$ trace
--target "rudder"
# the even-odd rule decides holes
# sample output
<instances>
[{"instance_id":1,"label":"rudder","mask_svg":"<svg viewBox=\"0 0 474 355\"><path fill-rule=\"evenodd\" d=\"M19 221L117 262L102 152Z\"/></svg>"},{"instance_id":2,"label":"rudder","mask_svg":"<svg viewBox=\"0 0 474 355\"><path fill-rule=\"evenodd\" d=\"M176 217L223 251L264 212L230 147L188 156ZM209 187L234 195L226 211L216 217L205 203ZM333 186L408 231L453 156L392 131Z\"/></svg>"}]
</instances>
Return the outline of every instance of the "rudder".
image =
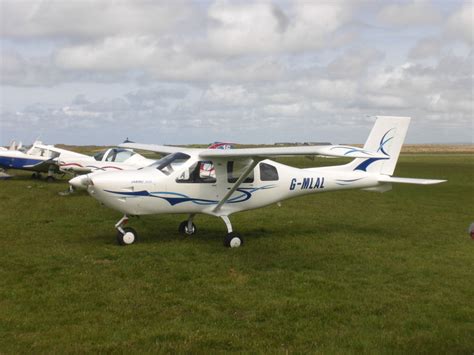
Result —
<instances>
[{"instance_id":1,"label":"rudder","mask_svg":"<svg viewBox=\"0 0 474 355\"><path fill-rule=\"evenodd\" d=\"M355 159L346 166L354 171L363 171L371 173L377 173L385 175L392 175L394 171L402 146L404 142L411 118L409 117L385 116L377 116L375 123L364 146L364 150L380 152L388 157L386 158L377 158Z\"/></svg>"}]
</instances>

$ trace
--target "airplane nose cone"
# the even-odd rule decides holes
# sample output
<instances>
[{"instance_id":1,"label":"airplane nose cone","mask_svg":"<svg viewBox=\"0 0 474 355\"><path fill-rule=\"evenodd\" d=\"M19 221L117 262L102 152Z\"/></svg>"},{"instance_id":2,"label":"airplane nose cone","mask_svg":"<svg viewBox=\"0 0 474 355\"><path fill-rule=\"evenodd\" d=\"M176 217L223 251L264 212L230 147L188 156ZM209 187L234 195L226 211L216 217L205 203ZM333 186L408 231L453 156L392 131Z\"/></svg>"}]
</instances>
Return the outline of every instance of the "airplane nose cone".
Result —
<instances>
[{"instance_id":1,"label":"airplane nose cone","mask_svg":"<svg viewBox=\"0 0 474 355\"><path fill-rule=\"evenodd\" d=\"M89 176L90 175L81 175L69 180L69 184L75 188L76 189L87 189L89 185L94 184Z\"/></svg>"},{"instance_id":2,"label":"airplane nose cone","mask_svg":"<svg viewBox=\"0 0 474 355\"><path fill-rule=\"evenodd\" d=\"M92 174L87 174L91 176L89 176L89 181L85 183L87 183L87 188L90 193L94 194L102 192L119 191L129 188L133 179L130 175L128 171L112 171L110 172L104 172Z\"/></svg>"}]
</instances>

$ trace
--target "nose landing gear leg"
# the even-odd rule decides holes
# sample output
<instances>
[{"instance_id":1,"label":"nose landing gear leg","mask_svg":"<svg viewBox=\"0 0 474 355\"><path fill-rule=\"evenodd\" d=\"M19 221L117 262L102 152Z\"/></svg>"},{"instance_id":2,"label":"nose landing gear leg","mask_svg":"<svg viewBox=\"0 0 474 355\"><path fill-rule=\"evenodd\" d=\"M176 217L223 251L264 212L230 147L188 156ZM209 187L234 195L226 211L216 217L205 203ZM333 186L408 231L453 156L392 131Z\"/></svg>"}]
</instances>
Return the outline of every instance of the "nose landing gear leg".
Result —
<instances>
[{"instance_id":1,"label":"nose landing gear leg","mask_svg":"<svg viewBox=\"0 0 474 355\"><path fill-rule=\"evenodd\" d=\"M125 215L116 223L115 227L117 230L117 240L118 244L123 246L132 244L137 241L137 233L133 228L129 227L127 227L123 228L124 225L128 223L128 217L129 216Z\"/></svg>"},{"instance_id":2,"label":"nose landing gear leg","mask_svg":"<svg viewBox=\"0 0 474 355\"><path fill-rule=\"evenodd\" d=\"M228 217L229 216L221 216L221 217L225 223L228 231L228 233L224 240L224 246L232 248L236 248L241 246L242 245L244 241L242 237L241 237L239 233L233 231L231 222L230 221Z\"/></svg>"}]
</instances>

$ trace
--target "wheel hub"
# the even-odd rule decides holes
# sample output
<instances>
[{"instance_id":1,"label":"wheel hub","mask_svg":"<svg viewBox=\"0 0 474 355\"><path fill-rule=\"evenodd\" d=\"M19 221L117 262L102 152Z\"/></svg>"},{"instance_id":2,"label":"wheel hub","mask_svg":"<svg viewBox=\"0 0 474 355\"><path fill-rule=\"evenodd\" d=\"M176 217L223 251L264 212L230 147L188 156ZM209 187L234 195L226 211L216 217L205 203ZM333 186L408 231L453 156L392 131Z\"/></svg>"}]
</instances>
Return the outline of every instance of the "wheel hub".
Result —
<instances>
[{"instance_id":1,"label":"wheel hub","mask_svg":"<svg viewBox=\"0 0 474 355\"><path fill-rule=\"evenodd\" d=\"M236 237L232 238L230 242L230 246L231 248L235 248L240 247L241 243L241 242L240 238L239 238Z\"/></svg>"},{"instance_id":2,"label":"wheel hub","mask_svg":"<svg viewBox=\"0 0 474 355\"><path fill-rule=\"evenodd\" d=\"M131 244L133 243L135 238L134 234L130 232L126 232L123 236L123 240L125 244Z\"/></svg>"}]
</instances>

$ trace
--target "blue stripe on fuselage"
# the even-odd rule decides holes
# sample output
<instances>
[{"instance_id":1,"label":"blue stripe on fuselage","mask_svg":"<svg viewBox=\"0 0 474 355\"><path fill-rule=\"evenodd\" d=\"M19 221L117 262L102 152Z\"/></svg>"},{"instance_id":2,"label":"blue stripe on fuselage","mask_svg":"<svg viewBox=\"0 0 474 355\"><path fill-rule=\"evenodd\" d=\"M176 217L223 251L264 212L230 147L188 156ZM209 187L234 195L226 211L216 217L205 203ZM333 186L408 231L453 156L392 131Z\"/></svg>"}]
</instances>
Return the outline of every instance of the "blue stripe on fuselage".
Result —
<instances>
[{"instance_id":1,"label":"blue stripe on fuselage","mask_svg":"<svg viewBox=\"0 0 474 355\"><path fill-rule=\"evenodd\" d=\"M0 167L11 169L26 169L23 167L33 165L43 162L45 160L31 159L29 158L11 157L0 156Z\"/></svg>"}]
</instances>

